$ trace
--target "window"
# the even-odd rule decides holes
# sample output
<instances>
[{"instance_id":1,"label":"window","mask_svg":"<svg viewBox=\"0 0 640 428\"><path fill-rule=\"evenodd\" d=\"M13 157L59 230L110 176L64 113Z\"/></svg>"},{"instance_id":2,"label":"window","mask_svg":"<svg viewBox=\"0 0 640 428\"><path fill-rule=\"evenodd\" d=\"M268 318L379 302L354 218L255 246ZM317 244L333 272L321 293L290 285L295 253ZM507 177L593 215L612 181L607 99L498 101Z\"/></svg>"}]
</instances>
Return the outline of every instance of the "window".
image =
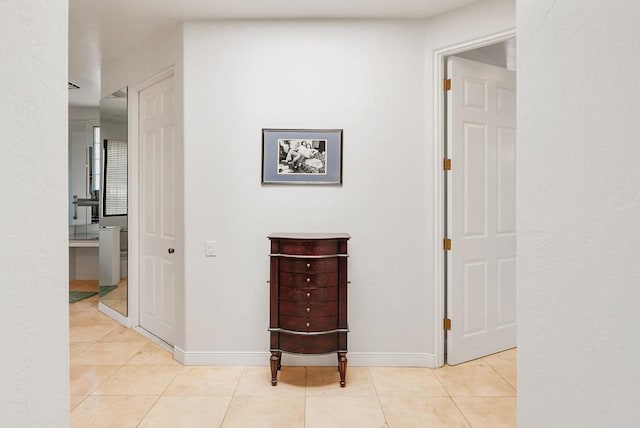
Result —
<instances>
[{"instance_id":1,"label":"window","mask_svg":"<svg viewBox=\"0 0 640 428\"><path fill-rule=\"evenodd\" d=\"M90 190L91 192L100 190L100 157L101 151L100 147L101 143L100 136L100 126L93 126L93 146L91 164L90 171L91 171L90 175L91 179Z\"/></svg>"},{"instance_id":2,"label":"window","mask_svg":"<svg viewBox=\"0 0 640 428\"><path fill-rule=\"evenodd\" d=\"M127 211L128 191L127 187L128 183L127 168L128 161L127 156L127 142L116 140L104 140L104 151L105 155L104 162L103 212L103 216L122 216L127 215Z\"/></svg>"}]
</instances>

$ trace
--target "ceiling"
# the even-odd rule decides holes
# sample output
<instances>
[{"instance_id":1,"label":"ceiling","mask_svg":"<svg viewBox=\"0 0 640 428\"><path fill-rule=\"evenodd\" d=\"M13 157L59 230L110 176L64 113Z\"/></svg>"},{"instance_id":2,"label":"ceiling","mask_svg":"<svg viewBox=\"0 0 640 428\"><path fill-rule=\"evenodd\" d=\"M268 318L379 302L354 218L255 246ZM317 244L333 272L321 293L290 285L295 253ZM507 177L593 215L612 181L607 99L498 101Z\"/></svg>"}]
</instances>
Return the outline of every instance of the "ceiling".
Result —
<instances>
[{"instance_id":1,"label":"ceiling","mask_svg":"<svg viewBox=\"0 0 640 428\"><path fill-rule=\"evenodd\" d=\"M425 18L472 3L480 0L182 0L69 0L69 81L79 85L81 89L69 90L69 105L74 106L97 106L100 98L100 66L134 49L155 36L175 27L184 20L249 19L391 18L406 18L410 19Z\"/></svg>"}]
</instances>

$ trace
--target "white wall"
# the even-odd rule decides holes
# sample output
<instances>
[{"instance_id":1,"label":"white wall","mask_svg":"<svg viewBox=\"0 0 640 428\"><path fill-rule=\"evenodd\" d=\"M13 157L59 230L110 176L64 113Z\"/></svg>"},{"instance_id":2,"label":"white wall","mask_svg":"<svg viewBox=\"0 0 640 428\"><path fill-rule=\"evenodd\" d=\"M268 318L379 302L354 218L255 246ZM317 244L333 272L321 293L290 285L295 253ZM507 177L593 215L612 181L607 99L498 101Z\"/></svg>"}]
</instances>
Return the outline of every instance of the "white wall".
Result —
<instances>
[{"instance_id":1,"label":"white wall","mask_svg":"<svg viewBox=\"0 0 640 428\"><path fill-rule=\"evenodd\" d=\"M160 72L176 64L180 49L179 42L180 38L179 29L175 28L165 34L157 34L151 39L142 45L130 51L124 52L122 56L116 60L102 65L101 74L101 97L105 97L117 91L125 86L129 86L129 91L133 85L139 84Z\"/></svg>"},{"instance_id":2,"label":"white wall","mask_svg":"<svg viewBox=\"0 0 640 428\"><path fill-rule=\"evenodd\" d=\"M3 152L0 158L0 193L3 199L0 226L0 335L3 345L3 373L0 385L0 412L4 425L17 427L48 426L64 427L69 425L69 413L67 235L67 196L68 192L67 135L67 51L68 1L35 0L28 3L18 0L0 1L0 27L6 40L2 45L3 65L0 69L0 136Z\"/></svg>"},{"instance_id":3,"label":"white wall","mask_svg":"<svg viewBox=\"0 0 640 428\"><path fill-rule=\"evenodd\" d=\"M640 95L640 62L634 53L640 45L640 3L629 1L584 1L520 0L518 4L518 29L519 143L518 166L519 255L518 272L519 355L518 392L519 427L640 427L640 371L639 312L640 292L640 196L638 99Z\"/></svg>"},{"instance_id":4,"label":"white wall","mask_svg":"<svg viewBox=\"0 0 640 428\"><path fill-rule=\"evenodd\" d=\"M479 62L514 71L516 70L516 38L514 37L502 42L455 54L454 56Z\"/></svg>"},{"instance_id":5,"label":"white wall","mask_svg":"<svg viewBox=\"0 0 640 428\"><path fill-rule=\"evenodd\" d=\"M335 231L352 233L350 267L350 361L366 364L435 365L435 329L441 325L434 320L434 254L435 248L433 208L433 50L515 27L514 1L496 0L475 4L429 20L316 20L187 22L182 33L170 33L103 67L102 93L107 94L127 84L130 88L175 63L178 100L184 107L184 183L180 182L177 204L184 212L185 248L176 247L185 259L185 274L180 274L176 305L178 329L176 344L181 352L198 354L201 362L242 364L241 358L266 364L268 347L268 243L266 236L273 231ZM344 186L288 187L260 185L262 127L344 128ZM204 240L218 241L218 257L204 258Z\"/></svg>"},{"instance_id":6,"label":"white wall","mask_svg":"<svg viewBox=\"0 0 640 428\"><path fill-rule=\"evenodd\" d=\"M426 232L427 215L425 197L425 133L422 124L425 112L424 26L423 22L327 21L244 21L187 24L184 29L184 97L186 313L186 351L268 351L268 236L271 232L330 231L351 233L349 270L350 351L357 353L390 353L395 359L415 359L416 365L428 363L432 339ZM261 160L261 128L344 128L343 187L262 186L260 182ZM217 240L218 257L204 258L204 240Z\"/></svg>"},{"instance_id":7,"label":"white wall","mask_svg":"<svg viewBox=\"0 0 640 428\"><path fill-rule=\"evenodd\" d=\"M258 352L268 350L268 256L267 234L278 231L331 231L351 233L349 275L350 362L360 364L435 365L435 334L433 273L435 240L433 226L432 51L449 45L515 27L514 2L500 0L472 6L426 21L250 21L187 23L184 29L185 273L186 338L184 351L219 353L221 363L225 352ZM261 128L344 128L344 184L340 187L260 186ZM204 258L204 240L217 240L218 257Z\"/></svg>"}]
</instances>

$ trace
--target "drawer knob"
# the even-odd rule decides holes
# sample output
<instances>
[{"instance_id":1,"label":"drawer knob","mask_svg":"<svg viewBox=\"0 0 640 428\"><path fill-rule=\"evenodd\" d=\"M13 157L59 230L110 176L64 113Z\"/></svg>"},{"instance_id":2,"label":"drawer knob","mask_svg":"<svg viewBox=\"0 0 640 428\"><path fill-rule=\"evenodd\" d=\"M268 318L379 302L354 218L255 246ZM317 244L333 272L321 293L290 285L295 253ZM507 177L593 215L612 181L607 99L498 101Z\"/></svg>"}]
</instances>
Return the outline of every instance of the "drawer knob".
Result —
<instances>
[{"instance_id":1,"label":"drawer knob","mask_svg":"<svg viewBox=\"0 0 640 428\"><path fill-rule=\"evenodd\" d=\"M306 326L309 327L310 325L309 321L308 323L307 321Z\"/></svg>"},{"instance_id":2,"label":"drawer knob","mask_svg":"<svg viewBox=\"0 0 640 428\"><path fill-rule=\"evenodd\" d=\"M307 268L310 268L312 266L310 265L312 264L308 263L306 264Z\"/></svg>"},{"instance_id":3,"label":"drawer knob","mask_svg":"<svg viewBox=\"0 0 640 428\"><path fill-rule=\"evenodd\" d=\"M306 295L308 297L310 297L310 292L307 292Z\"/></svg>"},{"instance_id":4,"label":"drawer knob","mask_svg":"<svg viewBox=\"0 0 640 428\"><path fill-rule=\"evenodd\" d=\"M309 282L310 282L310 278L307 278L306 281Z\"/></svg>"},{"instance_id":5,"label":"drawer knob","mask_svg":"<svg viewBox=\"0 0 640 428\"><path fill-rule=\"evenodd\" d=\"M310 312L310 308L308 306L306 309L307 312Z\"/></svg>"}]
</instances>

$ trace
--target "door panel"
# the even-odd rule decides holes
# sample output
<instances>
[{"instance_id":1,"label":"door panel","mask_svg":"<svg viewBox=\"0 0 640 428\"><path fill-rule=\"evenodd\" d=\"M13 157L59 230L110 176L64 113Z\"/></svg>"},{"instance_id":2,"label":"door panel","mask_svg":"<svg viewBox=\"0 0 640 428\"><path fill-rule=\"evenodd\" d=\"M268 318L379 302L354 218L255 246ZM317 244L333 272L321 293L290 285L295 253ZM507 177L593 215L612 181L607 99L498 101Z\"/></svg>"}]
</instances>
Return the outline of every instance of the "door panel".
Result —
<instances>
[{"instance_id":1,"label":"door panel","mask_svg":"<svg viewBox=\"0 0 640 428\"><path fill-rule=\"evenodd\" d=\"M448 62L448 75L452 84L447 96L447 135L449 157L452 161L452 168L447 179L448 205L447 222L448 236L452 241L452 249L447 254L447 315L451 320L451 329L447 335L447 363L457 364L516 346L515 305L516 217L515 207L516 101L515 73L496 67L452 57Z\"/></svg>"},{"instance_id":2,"label":"door panel","mask_svg":"<svg viewBox=\"0 0 640 428\"><path fill-rule=\"evenodd\" d=\"M163 192L163 196L161 199L162 208L161 206L161 231L163 239L170 239L175 240L175 214L174 210L175 198L175 173L173 160L175 157L175 126L170 126L161 129L162 136L161 149L161 160L160 164L164 167L161 176L161 180Z\"/></svg>"},{"instance_id":3,"label":"door panel","mask_svg":"<svg viewBox=\"0 0 640 428\"><path fill-rule=\"evenodd\" d=\"M486 133L485 126L476 124L464 123L464 166L466 170L464 185L464 205L465 237L486 236L486 184L485 175L486 167L485 163L487 146L486 143Z\"/></svg>"},{"instance_id":4,"label":"door panel","mask_svg":"<svg viewBox=\"0 0 640 428\"><path fill-rule=\"evenodd\" d=\"M479 261L466 263L464 267L464 299L465 311L470 315L464 319L465 322L463 335L466 337L486 332L487 327L486 288L486 276L487 272L486 261ZM473 305L473 310L470 310Z\"/></svg>"},{"instance_id":5,"label":"door panel","mask_svg":"<svg viewBox=\"0 0 640 428\"><path fill-rule=\"evenodd\" d=\"M140 326L169 344L173 344L175 335L176 256L174 252L176 247L175 178L176 171L175 156L176 144L175 140L174 79L169 77L140 92L140 109L139 143L141 204L140 205L140 246L142 265L140 280Z\"/></svg>"},{"instance_id":6,"label":"door panel","mask_svg":"<svg viewBox=\"0 0 640 428\"><path fill-rule=\"evenodd\" d=\"M503 328L515 325L516 317L515 304L516 296L514 285L516 276L516 257L502 258L498 260L498 309L497 328Z\"/></svg>"},{"instance_id":7,"label":"door panel","mask_svg":"<svg viewBox=\"0 0 640 428\"><path fill-rule=\"evenodd\" d=\"M516 200L516 176L515 163L516 133L514 128L498 128L498 149L498 162L497 166L498 170L498 234L516 234L516 214L514 201Z\"/></svg>"}]
</instances>

